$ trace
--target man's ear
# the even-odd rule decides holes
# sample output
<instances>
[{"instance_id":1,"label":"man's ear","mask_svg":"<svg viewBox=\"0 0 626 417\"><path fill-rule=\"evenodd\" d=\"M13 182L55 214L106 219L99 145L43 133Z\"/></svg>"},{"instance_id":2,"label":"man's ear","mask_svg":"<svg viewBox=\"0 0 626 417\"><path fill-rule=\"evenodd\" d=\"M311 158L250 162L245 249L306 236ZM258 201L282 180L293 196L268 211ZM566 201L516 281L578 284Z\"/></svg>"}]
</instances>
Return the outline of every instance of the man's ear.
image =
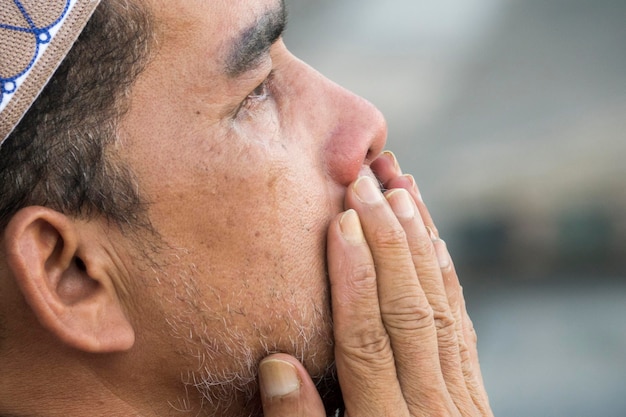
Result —
<instances>
[{"instance_id":1,"label":"man's ear","mask_svg":"<svg viewBox=\"0 0 626 417\"><path fill-rule=\"evenodd\" d=\"M68 346L84 351L95 353L105 353L128 350L134 345L134 330L123 309L111 276L107 273L106 260L102 258L104 251L98 249L97 236L81 237L79 230L84 224L51 209L33 206L22 209L12 218L5 231L5 241L8 266L25 299L43 327Z\"/></svg>"}]
</instances>

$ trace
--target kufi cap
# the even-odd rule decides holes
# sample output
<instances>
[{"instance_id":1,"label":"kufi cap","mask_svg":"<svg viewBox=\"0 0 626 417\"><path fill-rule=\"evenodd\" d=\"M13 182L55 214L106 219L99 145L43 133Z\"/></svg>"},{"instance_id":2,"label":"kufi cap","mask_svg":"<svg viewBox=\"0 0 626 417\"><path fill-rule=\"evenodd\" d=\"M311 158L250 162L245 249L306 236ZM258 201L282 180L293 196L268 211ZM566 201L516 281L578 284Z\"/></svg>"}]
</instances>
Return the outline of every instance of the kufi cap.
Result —
<instances>
[{"instance_id":1,"label":"kufi cap","mask_svg":"<svg viewBox=\"0 0 626 417\"><path fill-rule=\"evenodd\" d=\"M0 146L19 122L38 96L69 51L86 24L100 0L0 0Z\"/></svg>"}]
</instances>

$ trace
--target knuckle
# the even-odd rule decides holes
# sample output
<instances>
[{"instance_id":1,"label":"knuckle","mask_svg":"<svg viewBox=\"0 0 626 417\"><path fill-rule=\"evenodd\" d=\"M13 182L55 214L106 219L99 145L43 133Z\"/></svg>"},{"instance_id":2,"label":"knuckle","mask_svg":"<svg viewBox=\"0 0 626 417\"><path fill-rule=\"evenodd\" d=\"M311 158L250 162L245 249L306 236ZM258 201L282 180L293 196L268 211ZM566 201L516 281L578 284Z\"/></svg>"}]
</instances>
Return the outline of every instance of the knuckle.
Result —
<instances>
[{"instance_id":1,"label":"knuckle","mask_svg":"<svg viewBox=\"0 0 626 417\"><path fill-rule=\"evenodd\" d=\"M421 257L430 256L435 256L435 249L433 244L429 237L425 237L420 239L417 239L413 245L412 250L413 254Z\"/></svg>"},{"instance_id":2,"label":"knuckle","mask_svg":"<svg viewBox=\"0 0 626 417\"><path fill-rule=\"evenodd\" d=\"M388 303L384 303L381 311L386 326L394 329L410 331L421 330L434 327L434 313L432 308L428 303L420 302L420 298L413 296L402 296Z\"/></svg>"},{"instance_id":3,"label":"knuckle","mask_svg":"<svg viewBox=\"0 0 626 417\"><path fill-rule=\"evenodd\" d=\"M471 359L472 361L471 353L468 348L466 343L461 339L459 341L459 354L461 359L461 363L464 369L464 371L467 366L471 366Z\"/></svg>"},{"instance_id":4,"label":"knuckle","mask_svg":"<svg viewBox=\"0 0 626 417\"><path fill-rule=\"evenodd\" d=\"M375 293L377 285L376 278L376 273L374 265L370 262L365 262L351 266L348 273L350 278L346 282L341 298L348 304L352 304L370 296Z\"/></svg>"},{"instance_id":5,"label":"knuckle","mask_svg":"<svg viewBox=\"0 0 626 417\"><path fill-rule=\"evenodd\" d=\"M466 380L471 380L472 377L473 379L474 371L474 364L472 363L472 359L469 355L463 354L461 357L461 367L463 375Z\"/></svg>"},{"instance_id":6,"label":"knuckle","mask_svg":"<svg viewBox=\"0 0 626 417\"><path fill-rule=\"evenodd\" d=\"M354 285L356 287L364 286L365 285L369 286L376 283L376 270L374 265L370 262L365 262L356 264L352 267L350 272L352 279L350 280Z\"/></svg>"},{"instance_id":7,"label":"knuckle","mask_svg":"<svg viewBox=\"0 0 626 417\"><path fill-rule=\"evenodd\" d=\"M383 228L385 229L380 229L374 232L373 239L372 243L378 247L385 248L393 248L405 245L407 240L405 231L401 228Z\"/></svg>"},{"instance_id":8,"label":"knuckle","mask_svg":"<svg viewBox=\"0 0 626 417\"><path fill-rule=\"evenodd\" d=\"M437 332L440 349L450 350L453 352L458 352L459 348L459 339L456 327L456 321L451 314L441 313L436 313L434 318L435 326Z\"/></svg>"},{"instance_id":9,"label":"knuckle","mask_svg":"<svg viewBox=\"0 0 626 417\"><path fill-rule=\"evenodd\" d=\"M478 341L477 333L476 332L473 323L469 317L467 317L465 321L466 321L465 326L466 326L465 333L468 342L472 344L473 346L477 345Z\"/></svg>"},{"instance_id":10,"label":"knuckle","mask_svg":"<svg viewBox=\"0 0 626 417\"><path fill-rule=\"evenodd\" d=\"M360 363L367 363L369 367L380 369L389 367L393 362L393 357L391 349L390 339L384 330L378 326L370 326L373 328L363 328L356 332L347 340L343 340L337 347L344 357L353 362Z\"/></svg>"},{"instance_id":11,"label":"knuckle","mask_svg":"<svg viewBox=\"0 0 626 417\"><path fill-rule=\"evenodd\" d=\"M456 334L456 321L452 315L448 313L444 312L439 312L434 314L434 318L435 326L439 332L443 332Z\"/></svg>"}]
</instances>

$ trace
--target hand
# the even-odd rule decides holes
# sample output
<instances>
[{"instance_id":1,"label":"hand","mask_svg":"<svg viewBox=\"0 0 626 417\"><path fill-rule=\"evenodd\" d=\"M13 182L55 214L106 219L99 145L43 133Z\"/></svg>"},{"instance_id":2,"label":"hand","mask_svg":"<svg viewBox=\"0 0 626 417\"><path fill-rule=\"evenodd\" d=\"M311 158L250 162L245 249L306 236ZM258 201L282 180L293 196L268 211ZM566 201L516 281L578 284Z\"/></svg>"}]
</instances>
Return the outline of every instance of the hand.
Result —
<instances>
[{"instance_id":1,"label":"hand","mask_svg":"<svg viewBox=\"0 0 626 417\"><path fill-rule=\"evenodd\" d=\"M466 311L461 287L445 244L438 236L438 232L411 176L403 176L392 153L385 153L372 164L372 169L387 191L384 196L371 178L360 178L348 188L346 199L346 211L338 216L330 225L328 237L328 259L333 311L336 364L346 408L346 417L492 416L479 366L475 333ZM310 378L300 363L288 355L271 355L261 363L260 379L265 417L325 417L323 404Z\"/></svg>"}]
</instances>

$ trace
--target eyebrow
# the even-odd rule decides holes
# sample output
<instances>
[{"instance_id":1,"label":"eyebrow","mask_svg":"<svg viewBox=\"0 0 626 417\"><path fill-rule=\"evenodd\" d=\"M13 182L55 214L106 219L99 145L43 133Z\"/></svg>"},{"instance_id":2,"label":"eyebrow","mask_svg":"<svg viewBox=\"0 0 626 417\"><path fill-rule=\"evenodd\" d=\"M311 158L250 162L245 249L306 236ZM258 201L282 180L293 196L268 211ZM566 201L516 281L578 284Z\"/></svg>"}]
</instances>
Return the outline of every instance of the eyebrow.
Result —
<instances>
[{"instance_id":1,"label":"eyebrow","mask_svg":"<svg viewBox=\"0 0 626 417\"><path fill-rule=\"evenodd\" d=\"M281 0L279 6L272 10L270 10L258 18L255 23L241 32L233 42L226 60L226 72L230 77L234 78L252 70L258 65L261 58L268 53L271 47L282 35L286 29L287 16L285 0Z\"/></svg>"}]
</instances>

